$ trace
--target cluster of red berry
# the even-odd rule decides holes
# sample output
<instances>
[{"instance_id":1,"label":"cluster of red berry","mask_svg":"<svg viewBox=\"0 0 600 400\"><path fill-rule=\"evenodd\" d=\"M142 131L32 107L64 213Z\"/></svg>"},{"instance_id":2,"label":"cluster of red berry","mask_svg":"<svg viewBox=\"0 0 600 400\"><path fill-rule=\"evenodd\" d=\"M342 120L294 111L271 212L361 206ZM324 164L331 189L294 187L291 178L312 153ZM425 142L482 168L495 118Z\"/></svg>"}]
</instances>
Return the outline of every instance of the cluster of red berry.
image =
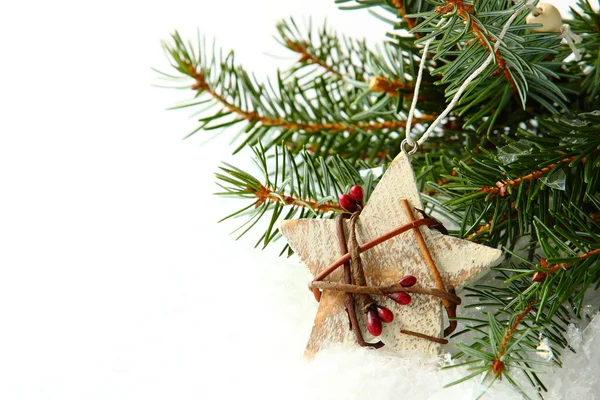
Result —
<instances>
[{"instance_id":1,"label":"cluster of red berry","mask_svg":"<svg viewBox=\"0 0 600 400\"><path fill-rule=\"evenodd\" d=\"M381 335L383 327L382 326L382 322L388 323L393 321L394 317L392 311L385 307L374 304L368 308L366 323L367 329L373 336L377 336ZM410 295L405 292L397 292L386 295L400 305L408 305L412 300ZM411 275L407 275L398 282L403 287L411 287L416 284L417 278Z\"/></svg>"},{"instance_id":2,"label":"cluster of red berry","mask_svg":"<svg viewBox=\"0 0 600 400\"><path fill-rule=\"evenodd\" d=\"M343 194L339 196L339 205L345 210L351 213L356 211L359 205L361 206L363 205L364 191L361 186L356 185L351 187L348 194Z\"/></svg>"}]
</instances>

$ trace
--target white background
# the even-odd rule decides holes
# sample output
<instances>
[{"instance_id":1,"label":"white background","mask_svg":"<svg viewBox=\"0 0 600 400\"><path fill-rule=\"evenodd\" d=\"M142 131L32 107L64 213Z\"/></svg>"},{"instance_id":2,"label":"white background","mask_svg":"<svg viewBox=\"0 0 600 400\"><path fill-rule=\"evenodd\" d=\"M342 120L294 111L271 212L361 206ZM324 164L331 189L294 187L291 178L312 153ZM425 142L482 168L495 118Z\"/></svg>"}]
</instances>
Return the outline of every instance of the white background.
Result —
<instances>
[{"instance_id":1,"label":"white background","mask_svg":"<svg viewBox=\"0 0 600 400\"><path fill-rule=\"evenodd\" d=\"M150 86L162 83L151 67L170 72L159 42L178 28L184 37L193 38L197 28L224 48L236 50L239 61L262 77L290 64L295 59L272 39L277 21L285 16L312 17L320 23L325 17L342 32L380 42L388 27L363 12L338 11L332 1L180 1L8 2L0 8L0 399L187 399L245 397L336 398L332 393L353 398L390 398L401 392L414 398L472 397L472 386L443 392L439 387L451 380L424 369L422 374L429 387L420 389L411 384L413 367L358 352L347 355L332 353L329 360L306 364L301 357L316 307L305 287L310 275L299 262L276 258L276 252L252 250L254 236L236 243L228 234L237 223L216 225L216 221L244 204L214 197L213 174L221 160L247 167L249 158L243 154L232 158L229 142L235 132L227 132L212 140L202 132L186 142L180 139L196 126L186 111L164 111L190 94ZM394 379L378 380L386 371L395 373ZM373 368L360 369L367 357ZM279 60L264 53L283 55Z\"/></svg>"}]
</instances>

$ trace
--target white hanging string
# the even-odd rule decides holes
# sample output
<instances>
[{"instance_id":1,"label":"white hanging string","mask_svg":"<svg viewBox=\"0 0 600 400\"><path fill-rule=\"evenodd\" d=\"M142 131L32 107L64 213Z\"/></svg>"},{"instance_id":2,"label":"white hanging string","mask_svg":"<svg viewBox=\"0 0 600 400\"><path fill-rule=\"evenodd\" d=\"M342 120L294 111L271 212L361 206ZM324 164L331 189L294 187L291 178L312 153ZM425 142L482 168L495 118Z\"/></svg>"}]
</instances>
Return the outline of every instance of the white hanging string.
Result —
<instances>
[{"instance_id":1,"label":"white hanging string","mask_svg":"<svg viewBox=\"0 0 600 400\"><path fill-rule=\"evenodd\" d=\"M581 37L575 33L571 30L569 25L563 24L560 30L561 36L563 38L567 41L567 43L571 49L575 59L578 62L581 58L581 54L579 50L575 45L578 44L582 41Z\"/></svg>"},{"instance_id":2,"label":"white hanging string","mask_svg":"<svg viewBox=\"0 0 600 400\"><path fill-rule=\"evenodd\" d=\"M463 83L455 94L451 101L446 108L433 122L422 136L415 142L410 136L410 128L412 124L412 120L417 101L420 79L424 65L424 60L427 55L427 51L433 38L429 39L425 44L424 49L424 53L421 62L412 103L407 122L405 132L406 136L401 145L401 151L406 152L410 155L417 151L419 145L423 144L440 123L452 110L470 83L480 75L490 64L493 61L494 55L499 48L501 41L512 24L517 17L519 12L533 4L533 0L529 0L527 3L517 8L505 24L494 46L493 51L481 66L474 71ZM404 148L407 143L414 147L408 151Z\"/></svg>"},{"instance_id":3,"label":"white hanging string","mask_svg":"<svg viewBox=\"0 0 600 400\"><path fill-rule=\"evenodd\" d=\"M425 63L427 56L428 50L433 38L427 40L424 46L423 51L423 56L420 62L413 98L407 119L407 122L405 127L406 137L406 141L411 147L415 147L415 141L410 137L410 133L412 126L412 121L416 107L420 87ZM443 23L444 19L443 17L435 27L440 27Z\"/></svg>"}]
</instances>

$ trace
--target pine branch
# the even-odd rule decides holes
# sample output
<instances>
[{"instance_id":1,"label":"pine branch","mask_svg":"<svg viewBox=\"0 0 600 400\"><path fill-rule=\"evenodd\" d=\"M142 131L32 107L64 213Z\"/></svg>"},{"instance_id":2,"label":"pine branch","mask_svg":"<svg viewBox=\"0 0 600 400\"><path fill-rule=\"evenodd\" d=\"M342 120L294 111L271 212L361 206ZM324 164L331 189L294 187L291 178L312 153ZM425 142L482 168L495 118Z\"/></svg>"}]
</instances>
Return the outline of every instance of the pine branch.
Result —
<instances>
[{"instance_id":1,"label":"pine branch","mask_svg":"<svg viewBox=\"0 0 600 400\"><path fill-rule=\"evenodd\" d=\"M311 65L320 67L325 74L330 74L334 78L360 81L364 79L367 59L371 53L364 40L360 41L340 35L325 24L315 32L311 21L309 20L308 25L305 29L301 30L292 17L287 20L283 20L276 25L279 36L277 40L284 46L299 55L298 65L291 69L290 74L296 74L303 68ZM304 78L308 79L314 74L308 73Z\"/></svg>"},{"instance_id":2,"label":"pine branch","mask_svg":"<svg viewBox=\"0 0 600 400\"><path fill-rule=\"evenodd\" d=\"M543 258L540 260L541 268L543 268L546 275L543 279L547 278L547 275L558 271L558 270L565 269L573 265L574 263L582 261L594 255L600 255L600 249L595 249L587 252L583 254L576 256L576 260L570 261L571 262L556 263L552 265L548 263L546 258Z\"/></svg>"},{"instance_id":3,"label":"pine branch","mask_svg":"<svg viewBox=\"0 0 600 400\"><path fill-rule=\"evenodd\" d=\"M243 217L247 220L237 229L245 228L238 237L245 235L262 217L269 218L270 222L257 244L265 247L280 236L278 227L282 219L303 218L330 218L342 211L337 202L339 195L355 184L363 186L366 197L370 195L374 184L379 178L374 176L369 165L361 161L358 168L338 156L327 159L315 157L303 151L296 156L284 146L277 146L272 156L267 156L265 150L260 146L253 149L255 154L255 162L263 176L261 180L246 172L229 164L225 164L216 175L219 185L225 190L216 194L252 200L250 204L222 219L221 221L234 217Z\"/></svg>"},{"instance_id":4,"label":"pine branch","mask_svg":"<svg viewBox=\"0 0 600 400\"><path fill-rule=\"evenodd\" d=\"M194 70L190 64L189 75L196 81L190 88L200 93L206 92L220 103L228 110L250 123L257 122L266 127L276 127L290 131L297 131L301 133L317 133L328 134L340 132L345 132L354 133L362 131L367 132L384 129L389 130L395 130L406 126L406 121L359 122L357 123L339 123L295 122L288 121L280 118L274 118L261 115L254 111L250 111L241 109L227 101L224 96L216 92L207 84L203 74ZM425 115L424 117L415 119L417 123L427 122L436 118L430 115Z\"/></svg>"},{"instance_id":5,"label":"pine branch","mask_svg":"<svg viewBox=\"0 0 600 400\"><path fill-rule=\"evenodd\" d=\"M439 14L447 14L453 12L461 18L465 26L467 26L471 33L483 48L494 55L497 70L490 75L494 76L503 75L510 86L513 93L517 91L516 85L507 67L506 62L502 56L500 50L494 51L493 46L497 40L486 32L478 23L477 17L474 12L474 8L473 4L467 4L461 0L447 0L445 5L436 7L434 11ZM468 41L466 46L471 46L473 41Z\"/></svg>"},{"instance_id":6,"label":"pine branch","mask_svg":"<svg viewBox=\"0 0 600 400\"><path fill-rule=\"evenodd\" d=\"M509 179L497 182L495 186L487 187L483 187L478 191L489 194L496 194L502 197L507 196L509 192L509 188L513 189L524 183L522 182L537 180L550 172L554 171L558 166L565 164L570 164L574 162L585 164L586 158L579 155L575 156L567 157L555 163L546 166L538 170L533 171L523 176L520 176L514 179ZM594 152L599 152L599 149L595 149Z\"/></svg>"},{"instance_id":7,"label":"pine branch","mask_svg":"<svg viewBox=\"0 0 600 400\"><path fill-rule=\"evenodd\" d=\"M600 105L600 15L593 7L588 0L579 0L577 3L577 8L571 8L573 19L566 22L570 25L571 29L582 38L582 43L578 46L583 52L583 57L580 63L573 63L569 66L571 70L576 77L574 80L574 89L582 90L582 94L587 94L587 96L580 96L578 100L579 106L581 110L585 111L598 109Z\"/></svg>"},{"instance_id":8,"label":"pine branch","mask_svg":"<svg viewBox=\"0 0 600 400\"><path fill-rule=\"evenodd\" d=\"M461 0L447 0L432 11L415 15L425 20L413 29L428 34L419 41L433 39L430 49L434 60L442 61L442 65L431 71L432 75L441 75L440 83L447 83L446 96L452 96L470 73L481 66L492 52L494 61L479 78L472 82L455 113L469 115L465 120L465 126L476 123L477 131L482 132L485 128L489 134L501 116L509 121L513 119L521 121L531 118L531 110L537 115L554 114L566 108L567 98L563 92L572 93L566 86L559 86L560 79L564 75L560 68L562 63L560 38L557 33L530 33L523 24L527 12L522 12L502 41L497 52L493 52L493 47L503 26L518 7L502 2L484 2L477 5ZM482 123L479 119L485 115L492 115ZM513 93L518 93L518 98L514 98Z\"/></svg>"},{"instance_id":9,"label":"pine branch","mask_svg":"<svg viewBox=\"0 0 600 400\"><path fill-rule=\"evenodd\" d=\"M402 18L406 23L407 26L409 30L411 30L415 28L417 24L417 22L416 18L411 18L407 17L407 14L404 2L403 0L392 0L392 5L398 9L398 16ZM416 32L415 35L418 40L421 36L420 33Z\"/></svg>"},{"instance_id":10,"label":"pine branch","mask_svg":"<svg viewBox=\"0 0 600 400\"><path fill-rule=\"evenodd\" d=\"M513 322L510 327L506 329L506 330L499 349L492 363L492 371L496 377L497 376L501 375L504 369L505 365L504 358L507 352L508 347L511 340L517 331L518 326L520 325L522 321L534 308L530 305L525 307L524 311L520 313L515 317Z\"/></svg>"},{"instance_id":11,"label":"pine branch","mask_svg":"<svg viewBox=\"0 0 600 400\"><path fill-rule=\"evenodd\" d=\"M393 16L397 19L393 21L387 21L393 24L395 29L402 29L407 31L411 36L409 41L407 36L401 36L396 33L388 34L397 38L401 38L404 47L409 48L413 47L413 38L421 38L421 32L410 32L414 27L418 25L421 20L417 17L409 15L426 11L432 8L431 3L421 0L334 0L338 4L344 4L353 2L357 5L341 6L340 9L345 10L355 10L367 8L380 8ZM380 19L384 19L382 16Z\"/></svg>"},{"instance_id":12,"label":"pine branch","mask_svg":"<svg viewBox=\"0 0 600 400\"><path fill-rule=\"evenodd\" d=\"M357 92L348 91L342 81L327 82L321 78L315 79L310 86L301 87L295 79L284 82L280 77L277 87L259 84L244 70L235 66L233 54L219 60L206 55L206 47L200 43L198 49L194 50L194 45L184 43L176 33L171 44L165 45L173 66L183 76L193 80L189 87L197 92L195 100L184 106L196 106L200 104L218 105L222 109L200 119L201 124L192 134L201 129L208 130L223 128L244 122L243 132L247 135L236 151L247 145L253 146L260 143L267 149L281 142L291 143L290 149L299 151L306 147L313 148L315 156L344 153L354 161L366 153L370 154L369 159L375 160L381 152L397 154L401 137L396 133L405 127L406 122L399 118L392 106L383 107ZM426 123L434 119L432 115L423 114L415 122ZM371 114L374 109L378 110L376 115Z\"/></svg>"},{"instance_id":13,"label":"pine branch","mask_svg":"<svg viewBox=\"0 0 600 400\"><path fill-rule=\"evenodd\" d=\"M324 24L318 31L313 30L310 20L306 29L300 30L293 19L288 20L278 23L279 42L287 48L297 53L300 57L297 63L289 71L290 76L299 75L303 68L318 66L300 77L300 85L313 80L316 73L329 79L340 79L348 82L357 88L362 88L374 92L386 92L391 98L401 95L403 99L382 99L375 105L379 110L392 107L398 111L403 108L403 101L413 98L414 85L406 77L406 71L414 71L416 55L412 51L398 47L398 43L388 42L382 48L373 50L369 48L364 40L356 40L339 35ZM432 88L432 79L425 79L420 99L429 102L434 99L443 102L443 98L439 96L437 88ZM429 111L438 109L424 107Z\"/></svg>"}]
</instances>

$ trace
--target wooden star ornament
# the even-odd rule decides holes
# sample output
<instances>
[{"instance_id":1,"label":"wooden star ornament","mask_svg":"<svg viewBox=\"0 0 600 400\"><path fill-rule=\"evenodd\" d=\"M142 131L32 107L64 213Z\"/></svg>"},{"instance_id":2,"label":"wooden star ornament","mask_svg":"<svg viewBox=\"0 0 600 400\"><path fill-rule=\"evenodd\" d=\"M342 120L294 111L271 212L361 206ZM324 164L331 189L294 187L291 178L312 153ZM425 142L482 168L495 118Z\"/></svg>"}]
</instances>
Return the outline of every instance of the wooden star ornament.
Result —
<instances>
[{"instance_id":1,"label":"wooden star ornament","mask_svg":"<svg viewBox=\"0 0 600 400\"><path fill-rule=\"evenodd\" d=\"M424 241L444 283L446 288L457 288L501 261L501 251L446 235L424 226L407 231L375 246L360 254L368 286L381 286L394 285L405 275L414 275L422 287L435 287L436 283L417 241ZM356 222L356 236L358 244L364 244L410 222L414 219L407 215L406 200L411 208L423 209L411 163L405 153L400 153L392 163L375 189ZM411 303L406 306L400 306L385 296L377 296L377 303L394 311L395 319L386 325L378 339L385 344L385 349L397 352L416 350L425 355L438 355L442 349L440 344L423 338L402 334L403 329L438 338L443 334L443 315L442 304L439 298L426 295L414 295ZM281 229L291 247L315 277L343 255L339 251L335 220L326 219L284 220ZM344 301L345 293L338 291L324 290L305 354L310 357L332 344L357 344L355 335L349 328L349 322ZM365 340L373 343L374 339L366 330L364 313L357 317ZM342 282L341 267L326 278L330 282ZM420 231L422 239L418 238L416 230ZM349 232L349 226L347 221L344 228Z\"/></svg>"}]
</instances>

